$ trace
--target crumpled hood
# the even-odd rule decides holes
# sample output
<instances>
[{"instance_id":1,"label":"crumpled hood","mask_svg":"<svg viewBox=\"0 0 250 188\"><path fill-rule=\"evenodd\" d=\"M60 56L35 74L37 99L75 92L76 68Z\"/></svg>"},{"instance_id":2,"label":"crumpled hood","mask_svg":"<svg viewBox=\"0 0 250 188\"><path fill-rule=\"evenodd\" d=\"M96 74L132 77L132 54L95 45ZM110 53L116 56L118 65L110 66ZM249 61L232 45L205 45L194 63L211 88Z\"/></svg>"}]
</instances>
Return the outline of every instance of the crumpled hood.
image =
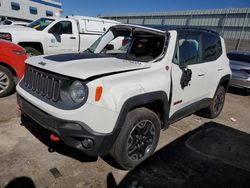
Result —
<instances>
[{"instance_id":1,"label":"crumpled hood","mask_svg":"<svg viewBox=\"0 0 250 188\"><path fill-rule=\"evenodd\" d=\"M135 61L120 59L107 55L94 54L84 53L75 53L73 54L67 54L47 56L42 56L32 57L27 60L26 59L26 63L49 71L54 72L59 74L82 79L86 79L92 77L101 76L101 75L105 76L106 74L110 75L111 74L120 73L128 71L144 69L150 67L150 63L135 62Z\"/></svg>"}]
</instances>

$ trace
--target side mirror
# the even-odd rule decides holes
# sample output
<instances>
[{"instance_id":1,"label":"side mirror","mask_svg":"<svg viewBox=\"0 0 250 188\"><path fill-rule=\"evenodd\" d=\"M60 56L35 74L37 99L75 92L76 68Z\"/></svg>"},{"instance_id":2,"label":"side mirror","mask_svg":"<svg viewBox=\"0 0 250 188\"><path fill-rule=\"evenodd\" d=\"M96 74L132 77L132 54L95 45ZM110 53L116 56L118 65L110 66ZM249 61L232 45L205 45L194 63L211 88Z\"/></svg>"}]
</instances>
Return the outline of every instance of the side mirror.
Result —
<instances>
[{"instance_id":1,"label":"side mirror","mask_svg":"<svg viewBox=\"0 0 250 188\"><path fill-rule=\"evenodd\" d=\"M184 62L180 62L179 65L180 69L183 70L187 68L187 64L183 61Z\"/></svg>"},{"instance_id":2,"label":"side mirror","mask_svg":"<svg viewBox=\"0 0 250 188\"><path fill-rule=\"evenodd\" d=\"M112 44L107 44L104 49L107 50L114 50L114 45Z\"/></svg>"},{"instance_id":3,"label":"side mirror","mask_svg":"<svg viewBox=\"0 0 250 188\"><path fill-rule=\"evenodd\" d=\"M187 67L181 70L183 71L182 74L180 82L182 88L183 90L186 86L191 85L188 83L190 83L192 76L192 70L187 68Z\"/></svg>"}]
</instances>

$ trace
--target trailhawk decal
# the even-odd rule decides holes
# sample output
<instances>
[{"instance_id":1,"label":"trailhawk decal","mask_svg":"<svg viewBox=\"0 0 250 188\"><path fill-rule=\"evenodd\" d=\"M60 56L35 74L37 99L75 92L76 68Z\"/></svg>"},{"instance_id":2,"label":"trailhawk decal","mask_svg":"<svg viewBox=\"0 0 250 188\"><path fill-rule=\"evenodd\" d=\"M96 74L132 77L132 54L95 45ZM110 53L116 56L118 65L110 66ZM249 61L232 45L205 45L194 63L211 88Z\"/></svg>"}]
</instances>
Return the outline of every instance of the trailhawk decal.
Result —
<instances>
[{"instance_id":1,"label":"trailhawk decal","mask_svg":"<svg viewBox=\"0 0 250 188\"><path fill-rule=\"evenodd\" d=\"M142 70L150 68L151 67L147 67L143 68L135 69L120 71L107 73L106 73L93 76L90 77L85 80L87 81L91 81L102 77L109 76L111 75L124 73L129 72Z\"/></svg>"}]
</instances>

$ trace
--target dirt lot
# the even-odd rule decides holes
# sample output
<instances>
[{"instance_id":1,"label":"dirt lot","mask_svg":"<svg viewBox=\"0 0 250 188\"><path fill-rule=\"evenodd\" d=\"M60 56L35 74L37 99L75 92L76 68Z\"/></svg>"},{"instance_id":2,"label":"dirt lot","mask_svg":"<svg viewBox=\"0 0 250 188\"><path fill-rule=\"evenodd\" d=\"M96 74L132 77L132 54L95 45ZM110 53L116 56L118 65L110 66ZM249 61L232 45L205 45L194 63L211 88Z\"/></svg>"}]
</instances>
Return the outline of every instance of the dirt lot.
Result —
<instances>
[{"instance_id":1,"label":"dirt lot","mask_svg":"<svg viewBox=\"0 0 250 188\"><path fill-rule=\"evenodd\" d=\"M124 176L129 172L118 170L112 167L100 158L89 158L80 153L73 150L66 151L62 149L57 152L49 152L48 147L37 139L34 135L29 132L38 126L34 123L31 123L29 128L20 125L20 119L16 112L17 107L14 95L0 99L0 188L5 186L16 178L25 177L22 182L27 184L32 183L37 187L107 187L107 176L111 171L114 175L116 182L120 182ZM231 90L227 95L225 105L222 114L214 121L241 131L250 134L250 95L246 96L239 90ZM158 149L168 144L188 132L197 128L206 122L211 121L195 115L192 115L174 124L166 131L162 132ZM53 168L59 171L53 173ZM94 162L88 162L92 160Z\"/></svg>"}]
</instances>

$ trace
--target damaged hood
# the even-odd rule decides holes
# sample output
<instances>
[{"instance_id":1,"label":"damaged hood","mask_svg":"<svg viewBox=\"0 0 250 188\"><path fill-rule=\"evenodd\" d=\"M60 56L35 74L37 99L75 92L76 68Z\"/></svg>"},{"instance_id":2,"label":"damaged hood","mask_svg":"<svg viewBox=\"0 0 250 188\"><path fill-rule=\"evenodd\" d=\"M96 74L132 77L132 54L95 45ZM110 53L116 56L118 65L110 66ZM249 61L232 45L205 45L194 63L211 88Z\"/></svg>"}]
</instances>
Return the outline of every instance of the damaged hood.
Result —
<instances>
[{"instance_id":1,"label":"damaged hood","mask_svg":"<svg viewBox=\"0 0 250 188\"><path fill-rule=\"evenodd\" d=\"M76 53L72 54L66 54L46 56L42 56L32 57L25 61L27 64L43 69L63 75L83 79L87 79L91 77L102 76L120 73L129 71L133 71L148 68L150 67L150 63L146 63L116 58L116 57L110 55L106 55L86 53Z\"/></svg>"}]
</instances>

